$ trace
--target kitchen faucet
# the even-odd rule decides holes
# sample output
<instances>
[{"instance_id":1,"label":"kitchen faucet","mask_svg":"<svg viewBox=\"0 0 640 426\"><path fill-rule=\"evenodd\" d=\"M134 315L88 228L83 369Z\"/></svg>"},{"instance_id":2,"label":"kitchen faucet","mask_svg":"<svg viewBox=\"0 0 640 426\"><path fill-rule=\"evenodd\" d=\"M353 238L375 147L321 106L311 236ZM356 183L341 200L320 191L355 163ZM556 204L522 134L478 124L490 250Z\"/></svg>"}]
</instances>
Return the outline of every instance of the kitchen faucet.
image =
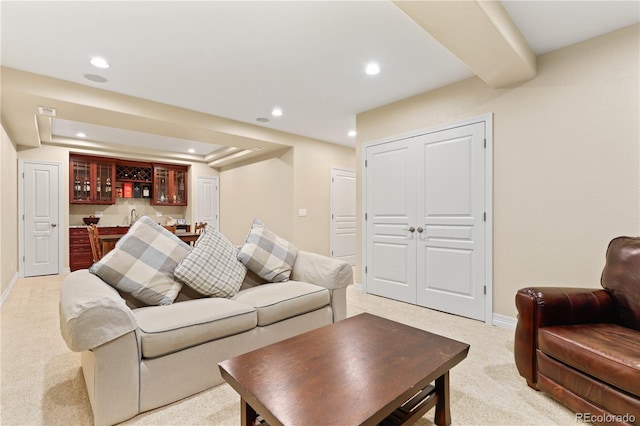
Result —
<instances>
[{"instance_id":1,"label":"kitchen faucet","mask_svg":"<svg viewBox=\"0 0 640 426\"><path fill-rule=\"evenodd\" d=\"M138 214L135 208L131 210L130 219L130 225L133 225L136 220L137 222L138 216Z\"/></svg>"}]
</instances>

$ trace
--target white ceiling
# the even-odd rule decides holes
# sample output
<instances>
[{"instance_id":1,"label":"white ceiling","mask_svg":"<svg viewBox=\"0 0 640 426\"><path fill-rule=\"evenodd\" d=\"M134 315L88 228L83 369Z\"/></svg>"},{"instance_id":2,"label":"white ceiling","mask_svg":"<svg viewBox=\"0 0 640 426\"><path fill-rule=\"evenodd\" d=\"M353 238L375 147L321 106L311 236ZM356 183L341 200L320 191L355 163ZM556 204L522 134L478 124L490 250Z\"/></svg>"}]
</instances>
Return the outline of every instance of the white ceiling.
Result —
<instances>
[{"instance_id":1,"label":"white ceiling","mask_svg":"<svg viewBox=\"0 0 640 426\"><path fill-rule=\"evenodd\" d=\"M472 76L471 71L393 4L387 1L203 1L23 2L1 1L1 63L5 66L273 129L353 147L354 139L346 133L355 128L356 114ZM504 1L504 6L536 54L548 52L638 22L640 18L640 2L633 1ZM132 132L85 125L68 120L54 120L52 134L74 139L76 132L83 131L92 140L130 145L153 144L157 149L186 152L189 141L148 139ZM94 54L106 58L112 66L106 70L95 69L88 61ZM365 75L364 67L371 60L381 65L381 73L376 76ZM201 155L220 146L194 143L193 147ZM107 78L105 83L96 83L84 78L87 73ZM284 116L274 118L269 113L275 107L283 108ZM256 118L269 118L269 123L258 122Z\"/></svg>"}]
</instances>

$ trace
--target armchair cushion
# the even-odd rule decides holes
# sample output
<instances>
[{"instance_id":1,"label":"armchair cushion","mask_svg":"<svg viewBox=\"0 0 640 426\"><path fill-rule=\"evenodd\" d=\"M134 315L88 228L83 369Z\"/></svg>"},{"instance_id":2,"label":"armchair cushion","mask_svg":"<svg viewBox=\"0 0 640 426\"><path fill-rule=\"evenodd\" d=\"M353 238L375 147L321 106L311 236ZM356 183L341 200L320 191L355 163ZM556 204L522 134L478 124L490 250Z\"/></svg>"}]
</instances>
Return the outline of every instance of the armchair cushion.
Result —
<instances>
[{"instance_id":1,"label":"armchair cushion","mask_svg":"<svg viewBox=\"0 0 640 426\"><path fill-rule=\"evenodd\" d=\"M557 360L562 362L601 380L640 397L640 346L638 342L639 332L614 324L592 324L588 325L555 326L541 328L538 333L538 345L541 351Z\"/></svg>"}]
</instances>

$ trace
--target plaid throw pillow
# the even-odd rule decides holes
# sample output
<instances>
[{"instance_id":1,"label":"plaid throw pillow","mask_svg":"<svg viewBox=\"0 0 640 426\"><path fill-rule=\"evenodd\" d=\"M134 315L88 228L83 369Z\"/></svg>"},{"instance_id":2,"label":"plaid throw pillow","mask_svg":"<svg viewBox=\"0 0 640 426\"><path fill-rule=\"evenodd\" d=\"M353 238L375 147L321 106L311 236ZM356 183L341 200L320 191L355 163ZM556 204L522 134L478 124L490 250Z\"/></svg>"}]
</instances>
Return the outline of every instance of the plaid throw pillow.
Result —
<instances>
[{"instance_id":1,"label":"plaid throw pillow","mask_svg":"<svg viewBox=\"0 0 640 426\"><path fill-rule=\"evenodd\" d=\"M249 270L254 272L260 277L270 282L281 282L288 281L299 249L296 246L267 229L263 223L256 218L248 235L245 243L238 254L238 258Z\"/></svg>"},{"instance_id":2,"label":"plaid throw pillow","mask_svg":"<svg viewBox=\"0 0 640 426\"><path fill-rule=\"evenodd\" d=\"M237 258L237 248L215 228L209 226L204 229L204 234L199 238L195 247L178 265L174 271L174 276L185 284L204 295L230 298L237 293L247 272L245 267Z\"/></svg>"},{"instance_id":3,"label":"plaid throw pillow","mask_svg":"<svg viewBox=\"0 0 640 426\"><path fill-rule=\"evenodd\" d=\"M100 261L93 264L89 270L109 284L119 290L130 294L135 298L148 305L165 305L173 303L183 285L174 279L173 273L176 266L187 254L191 248L172 233L157 224L147 217L143 216L131 226L127 234L118 241L114 249L105 255Z\"/></svg>"}]
</instances>

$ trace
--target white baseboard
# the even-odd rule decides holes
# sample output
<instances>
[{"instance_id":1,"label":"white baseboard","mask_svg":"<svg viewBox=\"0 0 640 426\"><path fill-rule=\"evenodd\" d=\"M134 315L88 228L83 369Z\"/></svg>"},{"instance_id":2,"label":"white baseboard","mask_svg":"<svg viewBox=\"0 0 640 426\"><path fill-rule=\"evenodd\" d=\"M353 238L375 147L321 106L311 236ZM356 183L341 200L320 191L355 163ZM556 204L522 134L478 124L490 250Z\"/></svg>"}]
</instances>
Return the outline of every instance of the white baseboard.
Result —
<instances>
[{"instance_id":1,"label":"white baseboard","mask_svg":"<svg viewBox=\"0 0 640 426\"><path fill-rule=\"evenodd\" d=\"M494 313L492 318L494 327L495 326L512 330L515 330L517 322L516 318L506 316L499 314Z\"/></svg>"},{"instance_id":2,"label":"white baseboard","mask_svg":"<svg viewBox=\"0 0 640 426\"><path fill-rule=\"evenodd\" d=\"M13 287L17 281L19 277L19 273L16 272L13 277L6 289L2 294L0 301L0 305L1 307L10 293Z\"/></svg>"}]
</instances>

